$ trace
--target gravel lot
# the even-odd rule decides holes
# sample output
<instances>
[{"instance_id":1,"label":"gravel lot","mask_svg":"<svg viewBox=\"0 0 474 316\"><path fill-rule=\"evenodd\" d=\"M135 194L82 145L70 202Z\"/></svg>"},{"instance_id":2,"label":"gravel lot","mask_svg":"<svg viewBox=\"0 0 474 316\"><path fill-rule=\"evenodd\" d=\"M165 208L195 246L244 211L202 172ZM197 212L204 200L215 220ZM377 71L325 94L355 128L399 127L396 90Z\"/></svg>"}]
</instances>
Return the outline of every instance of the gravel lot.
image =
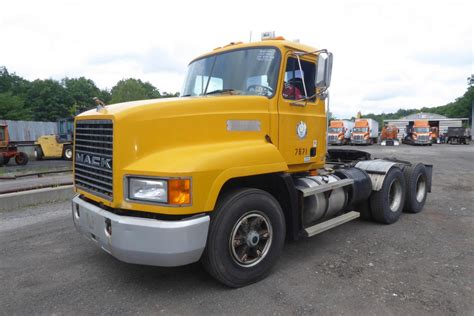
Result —
<instances>
[{"instance_id":1,"label":"gravel lot","mask_svg":"<svg viewBox=\"0 0 474 316\"><path fill-rule=\"evenodd\" d=\"M433 191L429 196L423 212L419 214L404 214L398 222L389 226L357 220L306 240L286 243L281 260L271 275L259 283L240 289L232 290L222 286L208 276L199 264L176 268L159 268L125 264L104 253L75 232L70 216L70 202L0 213L0 314L114 314L118 313L165 314L368 314L420 315L474 314L474 146L435 145L431 147L381 147L377 145L363 148L378 157L396 156L401 159L420 160L434 165Z\"/></svg>"}]
</instances>

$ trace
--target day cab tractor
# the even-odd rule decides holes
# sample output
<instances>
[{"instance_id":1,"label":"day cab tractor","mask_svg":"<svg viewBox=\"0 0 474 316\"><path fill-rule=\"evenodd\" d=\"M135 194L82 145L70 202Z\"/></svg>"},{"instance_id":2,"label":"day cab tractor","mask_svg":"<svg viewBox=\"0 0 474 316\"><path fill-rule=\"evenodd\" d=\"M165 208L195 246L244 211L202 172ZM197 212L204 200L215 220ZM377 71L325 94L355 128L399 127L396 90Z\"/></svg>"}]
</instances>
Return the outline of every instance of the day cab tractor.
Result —
<instances>
[{"instance_id":1,"label":"day cab tractor","mask_svg":"<svg viewBox=\"0 0 474 316\"><path fill-rule=\"evenodd\" d=\"M431 128L428 121L424 120L418 120L409 123L406 128L406 135L403 139L403 143L413 145L427 145L432 146L432 141Z\"/></svg>"},{"instance_id":2,"label":"day cab tractor","mask_svg":"<svg viewBox=\"0 0 474 316\"><path fill-rule=\"evenodd\" d=\"M6 165L13 157L17 165L26 165L28 161L28 156L26 153L19 151L17 145L9 140L8 125L4 122L0 122L0 166Z\"/></svg>"},{"instance_id":3,"label":"day cab tractor","mask_svg":"<svg viewBox=\"0 0 474 316\"><path fill-rule=\"evenodd\" d=\"M369 118L357 118L353 127L350 141L351 145L371 145L377 142L378 138L378 134L379 126L377 121L373 119Z\"/></svg>"},{"instance_id":4,"label":"day cab tractor","mask_svg":"<svg viewBox=\"0 0 474 316\"><path fill-rule=\"evenodd\" d=\"M383 146L396 146L400 145L398 138L399 129L396 126L392 125L388 125L383 127L380 138L381 140L380 144Z\"/></svg>"},{"instance_id":5,"label":"day cab tractor","mask_svg":"<svg viewBox=\"0 0 474 316\"><path fill-rule=\"evenodd\" d=\"M354 124L352 121L346 120L331 120L328 130L328 144L333 145L347 145L350 141L351 135Z\"/></svg>"},{"instance_id":6,"label":"day cab tractor","mask_svg":"<svg viewBox=\"0 0 474 316\"><path fill-rule=\"evenodd\" d=\"M72 160L73 156L73 143L74 121L73 119L58 119L57 124L58 135L53 134L40 136L35 143L35 155L37 160L48 159L57 159L61 158L67 160Z\"/></svg>"},{"instance_id":7,"label":"day cab tractor","mask_svg":"<svg viewBox=\"0 0 474 316\"><path fill-rule=\"evenodd\" d=\"M181 96L177 98L137 101L111 105L84 112L75 118L74 179L76 195L73 199L72 217L77 230L99 247L119 260L130 263L157 266L179 266L201 261L207 271L219 281L230 287L241 287L260 280L269 274L282 252L285 239L294 240L310 237L359 217L385 224L396 223L403 211L416 213L422 210L431 187L431 165L394 159L374 159L364 151L338 149L326 150L328 92L331 76L332 56L330 52L279 38L270 38L258 42L229 44L196 58L189 64Z\"/></svg>"}]
</instances>

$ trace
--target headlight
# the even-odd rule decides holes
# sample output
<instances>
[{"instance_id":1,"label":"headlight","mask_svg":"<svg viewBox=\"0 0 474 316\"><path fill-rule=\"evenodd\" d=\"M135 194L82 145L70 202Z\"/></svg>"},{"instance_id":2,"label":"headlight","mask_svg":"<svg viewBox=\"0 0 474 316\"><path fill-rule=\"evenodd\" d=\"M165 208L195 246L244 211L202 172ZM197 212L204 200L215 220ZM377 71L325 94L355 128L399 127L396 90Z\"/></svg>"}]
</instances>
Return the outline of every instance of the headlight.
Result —
<instances>
[{"instance_id":1,"label":"headlight","mask_svg":"<svg viewBox=\"0 0 474 316\"><path fill-rule=\"evenodd\" d=\"M153 202L166 203L168 202L168 184L166 180L156 180L140 178L128 178L128 186L129 190L128 195L129 198L135 200L140 200Z\"/></svg>"},{"instance_id":2,"label":"headlight","mask_svg":"<svg viewBox=\"0 0 474 316\"><path fill-rule=\"evenodd\" d=\"M191 178L162 179L144 178L128 177L130 178L125 178L127 190L129 191L125 193L128 199L133 200L159 203L182 206L186 206L191 205Z\"/></svg>"}]
</instances>

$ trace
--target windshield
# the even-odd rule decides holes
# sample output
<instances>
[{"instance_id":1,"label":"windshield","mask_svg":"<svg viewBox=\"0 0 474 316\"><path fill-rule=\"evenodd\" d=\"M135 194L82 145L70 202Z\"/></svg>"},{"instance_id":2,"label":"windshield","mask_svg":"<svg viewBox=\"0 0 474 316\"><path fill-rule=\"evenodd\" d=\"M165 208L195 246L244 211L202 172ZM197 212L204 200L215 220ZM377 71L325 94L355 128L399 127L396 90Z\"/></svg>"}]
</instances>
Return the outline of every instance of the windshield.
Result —
<instances>
[{"instance_id":1,"label":"windshield","mask_svg":"<svg viewBox=\"0 0 474 316\"><path fill-rule=\"evenodd\" d=\"M427 127L417 127L416 129L415 127L415 132L420 133L427 133L429 132L429 128Z\"/></svg>"},{"instance_id":2,"label":"windshield","mask_svg":"<svg viewBox=\"0 0 474 316\"><path fill-rule=\"evenodd\" d=\"M189 65L181 96L197 96L211 94L225 93L243 95L260 95L269 97L273 96L277 85L280 60L280 54L278 50L274 48L248 48L227 52L207 57L194 61Z\"/></svg>"},{"instance_id":3,"label":"windshield","mask_svg":"<svg viewBox=\"0 0 474 316\"><path fill-rule=\"evenodd\" d=\"M368 128L366 127L354 127L353 130L353 132L367 132L368 130Z\"/></svg>"},{"instance_id":4,"label":"windshield","mask_svg":"<svg viewBox=\"0 0 474 316\"><path fill-rule=\"evenodd\" d=\"M342 132L342 127L338 128L332 127L331 126L328 130L329 133L337 133Z\"/></svg>"}]
</instances>

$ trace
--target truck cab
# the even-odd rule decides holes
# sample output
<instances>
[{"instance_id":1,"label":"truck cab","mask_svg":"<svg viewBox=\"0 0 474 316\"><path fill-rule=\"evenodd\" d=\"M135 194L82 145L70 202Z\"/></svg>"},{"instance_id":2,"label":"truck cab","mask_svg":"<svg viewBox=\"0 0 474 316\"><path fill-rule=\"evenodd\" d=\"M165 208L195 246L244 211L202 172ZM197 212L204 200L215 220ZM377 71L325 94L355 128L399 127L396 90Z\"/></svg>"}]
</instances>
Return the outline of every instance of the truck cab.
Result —
<instances>
[{"instance_id":1,"label":"truck cab","mask_svg":"<svg viewBox=\"0 0 474 316\"><path fill-rule=\"evenodd\" d=\"M399 129L394 125L388 125L383 127L381 134L380 140L381 140L380 144L383 146L396 146L400 145L398 138Z\"/></svg>"},{"instance_id":2,"label":"truck cab","mask_svg":"<svg viewBox=\"0 0 474 316\"><path fill-rule=\"evenodd\" d=\"M431 128L428 121L424 120L417 120L407 126L407 134L404 140L405 143L413 145L427 145L432 146L432 135Z\"/></svg>"},{"instance_id":3,"label":"truck cab","mask_svg":"<svg viewBox=\"0 0 474 316\"><path fill-rule=\"evenodd\" d=\"M260 42L228 44L196 58L189 64L180 98L136 101L99 107L78 115L75 121L74 156L74 185L76 193L72 205L73 222L79 232L119 260L130 263L160 266L178 266L200 261L212 276L230 287L240 287L260 280L270 273L282 250L286 238L294 240L311 236L359 217L362 212L372 212L377 221L389 224L396 221L404 208L420 211L430 187L430 167L421 164L405 165L393 161L371 160L369 153L326 151L327 112L326 104L331 77L332 56L330 52L269 35ZM402 170L415 167L409 177L417 177L420 201L415 205L405 203L405 197L415 189L407 190ZM367 206L373 198L373 207Z\"/></svg>"},{"instance_id":4,"label":"truck cab","mask_svg":"<svg viewBox=\"0 0 474 316\"><path fill-rule=\"evenodd\" d=\"M344 145L349 143L352 131L353 125L353 121L343 120L331 120L328 130L328 144L333 145Z\"/></svg>"},{"instance_id":5,"label":"truck cab","mask_svg":"<svg viewBox=\"0 0 474 316\"><path fill-rule=\"evenodd\" d=\"M371 145L377 142L378 136L378 122L372 119L368 118L367 119L363 118L355 119L355 124L352 130L351 141L351 145Z\"/></svg>"}]
</instances>

